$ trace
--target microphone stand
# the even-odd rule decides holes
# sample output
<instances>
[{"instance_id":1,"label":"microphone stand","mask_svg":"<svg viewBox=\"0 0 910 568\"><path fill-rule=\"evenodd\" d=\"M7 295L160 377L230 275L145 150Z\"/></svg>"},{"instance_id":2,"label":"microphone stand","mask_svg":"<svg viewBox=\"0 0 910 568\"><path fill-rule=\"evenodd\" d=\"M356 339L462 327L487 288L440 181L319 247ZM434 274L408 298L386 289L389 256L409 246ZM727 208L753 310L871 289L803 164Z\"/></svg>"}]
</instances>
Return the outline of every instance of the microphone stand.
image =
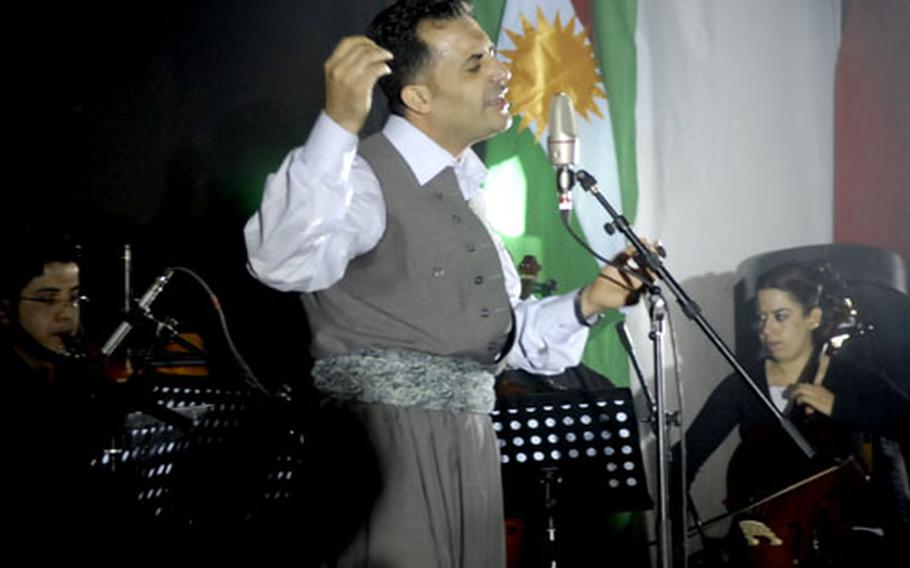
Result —
<instances>
[{"instance_id":1,"label":"microphone stand","mask_svg":"<svg viewBox=\"0 0 910 568\"><path fill-rule=\"evenodd\" d=\"M617 212L599 190L596 179L584 170L577 170L576 179L588 193L593 195L614 221L605 225L605 230L611 235L618 231L622 233L638 252L637 261L642 265L640 269L653 272L669 289L676 298L684 314L696 323L709 340L751 389L753 393L777 420L779 424L807 458L815 457L815 450L795 427L762 392L761 388L738 361L733 353L703 316L700 308L687 294L665 267L659 256L646 247L629 225L625 217ZM659 288L646 282L645 286L649 294L651 329L650 338L654 345L655 399L657 410L657 435L659 499L658 516L658 557L661 567L672 567L672 534L669 516L669 472L670 455L668 414L665 408L663 358L663 323L666 316L666 303Z\"/></svg>"}]
</instances>

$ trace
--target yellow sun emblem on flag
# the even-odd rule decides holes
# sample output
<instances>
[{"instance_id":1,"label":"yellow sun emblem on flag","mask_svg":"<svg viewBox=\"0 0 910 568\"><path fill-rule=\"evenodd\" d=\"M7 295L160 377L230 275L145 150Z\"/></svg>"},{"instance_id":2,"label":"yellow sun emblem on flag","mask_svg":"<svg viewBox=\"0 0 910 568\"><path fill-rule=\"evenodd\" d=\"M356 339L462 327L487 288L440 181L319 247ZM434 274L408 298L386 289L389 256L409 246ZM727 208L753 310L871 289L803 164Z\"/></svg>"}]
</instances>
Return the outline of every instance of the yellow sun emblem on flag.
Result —
<instances>
[{"instance_id":1,"label":"yellow sun emblem on flag","mask_svg":"<svg viewBox=\"0 0 910 568\"><path fill-rule=\"evenodd\" d=\"M574 14L563 27L558 11L554 23L548 22L542 11L538 6L538 25L536 30L522 13L521 17L522 33L505 30L516 48L512 50L502 50L501 54L508 59L507 64L512 74L509 91L507 95L513 115L522 115L519 132L536 122L536 136L538 140L547 127L550 102L555 93L564 92L570 96L577 113L587 121L590 113L603 118L602 113L596 102L597 98L607 99L598 70L596 56L583 28L578 34L574 32L576 18Z\"/></svg>"}]
</instances>

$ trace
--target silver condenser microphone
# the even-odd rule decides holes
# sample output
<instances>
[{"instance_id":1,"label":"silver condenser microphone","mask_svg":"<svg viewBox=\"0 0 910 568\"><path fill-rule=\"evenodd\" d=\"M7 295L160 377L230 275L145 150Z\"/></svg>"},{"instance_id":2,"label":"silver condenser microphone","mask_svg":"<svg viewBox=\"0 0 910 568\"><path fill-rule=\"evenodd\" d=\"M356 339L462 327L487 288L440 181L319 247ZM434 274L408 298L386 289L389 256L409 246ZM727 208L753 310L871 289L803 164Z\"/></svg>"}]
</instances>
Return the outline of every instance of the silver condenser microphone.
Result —
<instances>
[{"instance_id":1,"label":"silver condenser microphone","mask_svg":"<svg viewBox=\"0 0 910 568\"><path fill-rule=\"evenodd\" d=\"M139 301L136 307L139 311L144 313L148 312L152 304L158 296L163 290L173 274L173 269L169 268L162 275L158 277L146 291ZM110 356L117 348L130 332L133 326L128 316L117 328L103 346L101 351L104 356Z\"/></svg>"},{"instance_id":2,"label":"silver condenser microphone","mask_svg":"<svg viewBox=\"0 0 910 568\"><path fill-rule=\"evenodd\" d=\"M564 93L557 93L551 100L549 119L549 132L547 142L549 160L556 169L558 200L558 206L564 221L567 222L572 209L571 190L575 180L575 175L572 167L579 162L579 142L577 136L577 130L571 97Z\"/></svg>"}]
</instances>

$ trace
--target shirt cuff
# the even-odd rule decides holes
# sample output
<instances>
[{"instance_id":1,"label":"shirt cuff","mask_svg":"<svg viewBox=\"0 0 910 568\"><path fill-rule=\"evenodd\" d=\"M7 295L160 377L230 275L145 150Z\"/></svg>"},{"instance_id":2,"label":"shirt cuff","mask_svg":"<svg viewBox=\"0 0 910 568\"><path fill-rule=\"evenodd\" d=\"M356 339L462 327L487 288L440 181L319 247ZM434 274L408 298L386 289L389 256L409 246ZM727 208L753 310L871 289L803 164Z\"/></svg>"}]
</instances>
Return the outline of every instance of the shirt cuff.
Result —
<instances>
[{"instance_id":1,"label":"shirt cuff","mask_svg":"<svg viewBox=\"0 0 910 568\"><path fill-rule=\"evenodd\" d=\"M546 322L546 327L550 333L557 333L551 339L557 343L583 331L587 332L589 326L581 323L574 307L578 292L576 291L547 297L536 301L538 306L535 318L541 322Z\"/></svg>"},{"instance_id":2,"label":"shirt cuff","mask_svg":"<svg viewBox=\"0 0 910 568\"><path fill-rule=\"evenodd\" d=\"M581 298L584 288L581 288L575 293L573 301L574 312L577 322L581 325L587 327L591 327L599 322L603 317L603 313L598 313L586 318L584 317L581 304Z\"/></svg>"},{"instance_id":3,"label":"shirt cuff","mask_svg":"<svg viewBox=\"0 0 910 568\"><path fill-rule=\"evenodd\" d=\"M358 137L338 124L322 110L305 144L301 150L303 160L307 163L312 172L324 180L333 183L340 179L348 179L357 151Z\"/></svg>"}]
</instances>

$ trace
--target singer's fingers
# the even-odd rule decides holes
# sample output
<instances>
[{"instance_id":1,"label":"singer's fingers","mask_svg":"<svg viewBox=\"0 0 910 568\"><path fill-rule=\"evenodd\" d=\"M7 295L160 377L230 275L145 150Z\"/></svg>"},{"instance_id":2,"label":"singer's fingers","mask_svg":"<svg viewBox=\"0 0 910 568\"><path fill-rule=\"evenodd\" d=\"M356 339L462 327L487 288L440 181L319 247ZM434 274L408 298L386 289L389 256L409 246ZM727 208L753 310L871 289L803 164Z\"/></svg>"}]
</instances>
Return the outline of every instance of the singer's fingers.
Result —
<instances>
[{"instance_id":1,"label":"singer's fingers","mask_svg":"<svg viewBox=\"0 0 910 568\"><path fill-rule=\"evenodd\" d=\"M640 278L644 278L649 282L655 282L657 275L654 270L655 266L650 263L643 253L639 253L637 248L631 245L620 254L627 254L630 256L624 261ZM652 243L648 238L639 238L645 248L659 259L654 259L654 265L660 264L659 258L663 258L667 255L659 243Z\"/></svg>"},{"instance_id":2,"label":"singer's fingers","mask_svg":"<svg viewBox=\"0 0 910 568\"><path fill-rule=\"evenodd\" d=\"M636 248L632 245L629 245L612 259L610 264L626 277L629 284L634 283L634 289L640 288L643 284L642 279L653 283L654 277L653 271L645 270L648 266L646 259L639 255Z\"/></svg>"},{"instance_id":3,"label":"singer's fingers","mask_svg":"<svg viewBox=\"0 0 910 568\"><path fill-rule=\"evenodd\" d=\"M336 123L356 134L363 125L369 113L372 101L372 91L378 79L382 76L391 73L388 63L392 58L392 54L364 36L355 36L342 39L324 64L326 91L325 111Z\"/></svg>"},{"instance_id":4,"label":"singer's fingers","mask_svg":"<svg viewBox=\"0 0 910 568\"><path fill-rule=\"evenodd\" d=\"M587 316L612 308L617 308L634 303L638 298L637 290L643 285L631 270L618 268L613 264L607 264L591 284L587 286L582 295L583 308Z\"/></svg>"},{"instance_id":5,"label":"singer's fingers","mask_svg":"<svg viewBox=\"0 0 910 568\"><path fill-rule=\"evenodd\" d=\"M661 258L666 258L666 252L659 240L655 242L653 242L646 238L642 238L640 240L647 250Z\"/></svg>"}]
</instances>

